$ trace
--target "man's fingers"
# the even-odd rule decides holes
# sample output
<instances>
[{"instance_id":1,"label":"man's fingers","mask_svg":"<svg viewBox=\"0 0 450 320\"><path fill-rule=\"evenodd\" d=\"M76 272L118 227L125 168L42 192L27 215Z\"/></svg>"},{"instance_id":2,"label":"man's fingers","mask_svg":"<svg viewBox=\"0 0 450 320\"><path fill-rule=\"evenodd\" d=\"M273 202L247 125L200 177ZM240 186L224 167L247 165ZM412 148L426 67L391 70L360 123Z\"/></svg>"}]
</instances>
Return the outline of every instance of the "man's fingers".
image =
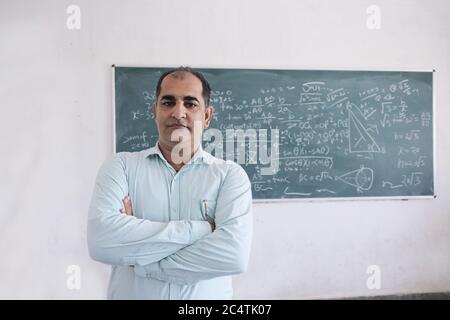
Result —
<instances>
[{"instance_id":1,"label":"man's fingers","mask_svg":"<svg viewBox=\"0 0 450 320\"><path fill-rule=\"evenodd\" d=\"M128 215L129 213L129 200L127 195L124 199L124 205L125 211Z\"/></svg>"},{"instance_id":2,"label":"man's fingers","mask_svg":"<svg viewBox=\"0 0 450 320\"><path fill-rule=\"evenodd\" d=\"M125 197L125 208L127 212L129 212L131 208L131 202L129 196Z\"/></svg>"},{"instance_id":3,"label":"man's fingers","mask_svg":"<svg viewBox=\"0 0 450 320\"><path fill-rule=\"evenodd\" d=\"M124 207L119 210L121 214L122 213L129 215L132 215L132 211L131 200L129 196L125 196L122 200L123 206Z\"/></svg>"},{"instance_id":4,"label":"man's fingers","mask_svg":"<svg viewBox=\"0 0 450 320\"><path fill-rule=\"evenodd\" d=\"M132 207L131 200L129 196L126 196L124 199L124 206L126 214L131 215L132 215Z\"/></svg>"},{"instance_id":5,"label":"man's fingers","mask_svg":"<svg viewBox=\"0 0 450 320\"><path fill-rule=\"evenodd\" d=\"M124 207L120 209L120 212L126 214L127 214L126 209L126 200L125 202L126 197L122 199L123 206Z\"/></svg>"}]
</instances>

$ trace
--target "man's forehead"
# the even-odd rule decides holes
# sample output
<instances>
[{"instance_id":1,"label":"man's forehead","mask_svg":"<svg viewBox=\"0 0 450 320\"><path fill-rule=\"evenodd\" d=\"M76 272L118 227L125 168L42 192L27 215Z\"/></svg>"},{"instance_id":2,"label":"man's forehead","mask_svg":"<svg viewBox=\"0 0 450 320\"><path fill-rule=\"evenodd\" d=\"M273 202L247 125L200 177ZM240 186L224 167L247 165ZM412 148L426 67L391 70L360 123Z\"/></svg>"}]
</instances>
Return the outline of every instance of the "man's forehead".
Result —
<instances>
[{"instance_id":1,"label":"man's forehead","mask_svg":"<svg viewBox=\"0 0 450 320\"><path fill-rule=\"evenodd\" d=\"M161 90L165 87L171 87L175 86L180 87L189 87L196 88L202 90L202 84L200 80L195 76L189 73L183 72L185 73L175 73L167 75L163 80L161 84Z\"/></svg>"},{"instance_id":2,"label":"man's forehead","mask_svg":"<svg viewBox=\"0 0 450 320\"><path fill-rule=\"evenodd\" d=\"M168 95L175 96L193 96L198 98L202 97L202 84L200 80L195 76L189 73L185 73L184 75L170 74L163 79L161 86L160 97Z\"/></svg>"}]
</instances>

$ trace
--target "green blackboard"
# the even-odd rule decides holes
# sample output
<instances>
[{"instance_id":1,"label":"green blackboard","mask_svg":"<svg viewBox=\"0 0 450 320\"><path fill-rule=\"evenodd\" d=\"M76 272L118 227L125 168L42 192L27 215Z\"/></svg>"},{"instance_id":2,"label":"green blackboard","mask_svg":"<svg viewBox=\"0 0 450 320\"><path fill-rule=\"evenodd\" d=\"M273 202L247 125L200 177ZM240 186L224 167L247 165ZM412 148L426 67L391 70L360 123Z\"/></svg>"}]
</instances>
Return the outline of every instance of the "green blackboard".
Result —
<instances>
[{"instance_id":1,"label":"green blackboard","mask_svg":"<svg viewBox=\"0 0 450 320\"><path fill-rule=\"evenodd\" d=\"M434 195L433 168L433 72L296 70L230 69L200 69L211 84L212 90L211 104L215 109L214 117L210 127L203 135L203 148L218 157L235 161L242 165L250 178L254 199L346 198L385 197L407 198ZM114 67L115 137L115 151L137 151L151 147L157 142L158 133L151 112L151 107L155 100L155 86L159 76L168 68Z\"/></svg>"}]
</instances>

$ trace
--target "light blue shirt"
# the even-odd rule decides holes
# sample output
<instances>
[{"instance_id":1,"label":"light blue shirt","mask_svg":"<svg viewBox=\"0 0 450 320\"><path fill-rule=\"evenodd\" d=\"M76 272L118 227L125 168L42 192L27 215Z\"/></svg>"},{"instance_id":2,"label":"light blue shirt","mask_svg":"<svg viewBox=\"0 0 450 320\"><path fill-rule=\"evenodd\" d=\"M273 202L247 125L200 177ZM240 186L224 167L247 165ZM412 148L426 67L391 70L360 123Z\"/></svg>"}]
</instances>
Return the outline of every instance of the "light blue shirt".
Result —
<instances>
[{"instance_id":1,"label":"light blue shirt","mask_svg":"<svg viewBox=\"0 0 450 320\"><path fill-rule=\"evenodd\" d=\"M189 162L177 173L165 159L157 144L155 147L138 152L119 152L104 163L98 173L89 210L88 225L88 241L89 253L93 259L113 266L107 294L108 299L231 299L233 293L231 275L244 272L248 264L252 234L252 199L250 182L244 170L236 163L215 158L200 147ZM133 217L123 214L118 210L123 207L122 200L129 193L133 208ZM212 232L209 220L216 222L216 230Z\"/></svg>"}]
</instances>

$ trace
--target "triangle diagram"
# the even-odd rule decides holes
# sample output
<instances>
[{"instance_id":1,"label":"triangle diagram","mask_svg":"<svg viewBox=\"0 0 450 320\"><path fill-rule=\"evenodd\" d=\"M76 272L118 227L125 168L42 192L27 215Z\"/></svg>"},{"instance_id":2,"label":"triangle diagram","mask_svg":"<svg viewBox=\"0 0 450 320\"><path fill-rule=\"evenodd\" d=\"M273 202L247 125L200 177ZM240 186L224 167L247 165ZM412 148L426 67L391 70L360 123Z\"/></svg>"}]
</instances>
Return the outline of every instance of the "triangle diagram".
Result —
<instances>
[{"instance_id":1,"label":"triangle diagram","mask_svg":"<svg viewBox=\"0 0 450 320\"><path fill-rule=\"evenodd\" d=\"M348 110L349 114L349 152L381 152L380 148L375 141L373 137L369 134L367 130L353 112L349 106Z\"/></svg>"}]
</instances>

